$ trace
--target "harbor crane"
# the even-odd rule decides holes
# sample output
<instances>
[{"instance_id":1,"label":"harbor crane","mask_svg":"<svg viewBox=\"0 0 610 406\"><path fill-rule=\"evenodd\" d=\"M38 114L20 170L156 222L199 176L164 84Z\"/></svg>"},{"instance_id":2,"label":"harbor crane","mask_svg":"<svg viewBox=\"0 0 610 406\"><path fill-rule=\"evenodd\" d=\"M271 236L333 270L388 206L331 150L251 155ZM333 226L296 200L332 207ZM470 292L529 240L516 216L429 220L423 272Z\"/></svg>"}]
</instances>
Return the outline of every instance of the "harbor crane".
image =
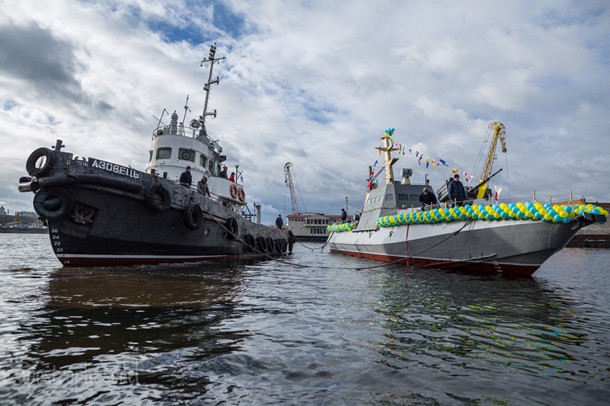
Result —
<instances>
[{"instance_id":1,"label":"harbor crane","mask_svg":"<svg viewBox=\"0 0 610 406\"><path fill-rule=\"evenodd\" d=\"M502 147L502 152L506 153L506 133L504 125L499 122L493 122L488 125L489 135L492 130L490 147L488 151L482 172L479 179L479 183L467 190L468 197L473 199L482 198L489 198L491 195L491 191L487 186L488 181L499 173L503 169L501 169L492 174L493 164L497 158L496 151L499 140ZM445 182L437 191L437 195L439 202L448 202L448 184L450 183L451 179ZM482 157L483 152L482 151L478 157Z\"/></svg>"},{"instance_id":2,"label":"harbor crane","mask_svg":"<svg viewBox=\"0 0 610 406\"><path fill-rule=\"evenodd\" d=\"M498 141L501 143L501 148L503 153L507 152L505 136L506 138L506 133L504 125L499 122L492 122L488 127L489 130L493 131L490 146L482 172L479 179L481 183L477 187L470 190L469 194L471 197L482 198L490 197L491 192L487 186L487 181L493 176L492 173L493 164L497 157L496 152Z\"/></svg>"},{"instance_id":3,"label":"harbor crane","mask_svg":"<svg viewBox=\"0 0 610 406\"><path fill-rule=\"evenodd\" d=\"M292 214L295 215L300 213L297 200L294 186L291 175L290 168L294 165L288 161L284 166L285 180L285 184L289 187L292 209Z\"/></svg>"}]
</instances>

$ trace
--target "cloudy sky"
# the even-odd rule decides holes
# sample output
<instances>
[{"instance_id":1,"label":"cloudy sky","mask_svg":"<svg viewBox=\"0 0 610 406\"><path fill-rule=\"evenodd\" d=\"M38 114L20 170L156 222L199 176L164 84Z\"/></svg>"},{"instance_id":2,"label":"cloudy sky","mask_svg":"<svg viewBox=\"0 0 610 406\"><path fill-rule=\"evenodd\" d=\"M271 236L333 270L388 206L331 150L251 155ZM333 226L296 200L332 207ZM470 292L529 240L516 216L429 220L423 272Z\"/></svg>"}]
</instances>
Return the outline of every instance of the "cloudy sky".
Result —
<instances>
[{"instance_id":1,"label":"cloudy sky","mask_svg":"<svg viewBox=\"0 0 610 406\"><path fill-rule=\"evenodd\" d=\"M395 140L435 158L447 161L451 167L423 168L413 156L403 155L395 168L410 167L416 171L413 180L420 183L427 172L435 185L449 176L452 168L472 173L490 122L499 121L506 125L508 153L499 155L494 168L505 168L495 183L503 187L503 195L525 200L534 188L541 199L566 197L570 193L602 201L610 201L610 174L608 169L610 116L610 4L606 1L295 1L177 1L163 0L81 1L0 1L0 202L11 209L31 210L32 195L17 192L18 177L25 175L25 162L30 152L39 146L51 146L58 137L74 155L94 157L145 170L151 133L163 108L181 113L187 93L194 113L202 110L206 71L199 66L211 43L218 43L218 56L227 56L216 71L222 83L213 89L211 105L220 115L207 126L224 147L230 165L241 164L250 201L262 202L267 223L279 214L291 214L290 199L284 183L283 164L292 161L300 195L301 210L337 213L348 195L352 211L361 208L368 167L379 157L374 149L385 128L396 127Z\"/></svg>"}]
</instances>

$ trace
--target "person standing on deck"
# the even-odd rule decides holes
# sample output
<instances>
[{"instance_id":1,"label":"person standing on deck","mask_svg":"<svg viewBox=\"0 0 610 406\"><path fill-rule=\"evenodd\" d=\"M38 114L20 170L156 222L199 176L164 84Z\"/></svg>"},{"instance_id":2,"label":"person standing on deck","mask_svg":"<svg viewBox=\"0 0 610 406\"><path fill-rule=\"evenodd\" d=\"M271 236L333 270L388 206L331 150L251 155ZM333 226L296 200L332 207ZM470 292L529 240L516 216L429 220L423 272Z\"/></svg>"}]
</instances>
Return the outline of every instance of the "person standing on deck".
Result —
<instances>
[{"instance_id":1,"label":"person standing on deck","mask_svg":"<svg viewBox=\"0 0 610 406\"><path fill-rule=\"evenodd\" d=\"M341 223L345 223L347 219L347 214L345 210L346 209L341 209Z\"/></svg>"},{"instance_id":2,"label":"person standing on deck","mask_svg":"<svg viewBox=\"0 0 610 406\"><path fill-rule=\"evenodd\" d=\"M448 189L449 200L452 202L455 201L457 206L463 206L463 201L466 200L466 195L464 185L460 182L460 178L458 174L454 174L454 180L449 184Z\"/></svg>"},{"instance_id":3,"label":"person standing on deck","mask_svg":"<svg viewBox=\"0 0 610 406\"><path fill-rule=\"evenodd\" d=\"M207 177L203 176L201 180L197 183L197 191L205 196L210 196L209 186L208 185L207 181Z\"/></svg>"},{"instance_id":4,"label":"person standing on deck","mask_svg":"<svg viewBox=\"0 0 610 406\"><path fill-rule=\"evenodd\" d=\"M280 213L277 218L275 223L278 228L281 229L283 228L283 220Z\"/></svg>"},{"instance_id":5,"label":"person standing on deck","mask_svg":"<svg viewBox=\"0 0 610 406\"><path fill-rule=\"evenodd\" d=\"M181 174L179 179L179 183L184 186L190 188L190 187L192 183L192 176L190 172L191 170L191 166L187 166L185 171Z\"/></svg>"}]
</instances>

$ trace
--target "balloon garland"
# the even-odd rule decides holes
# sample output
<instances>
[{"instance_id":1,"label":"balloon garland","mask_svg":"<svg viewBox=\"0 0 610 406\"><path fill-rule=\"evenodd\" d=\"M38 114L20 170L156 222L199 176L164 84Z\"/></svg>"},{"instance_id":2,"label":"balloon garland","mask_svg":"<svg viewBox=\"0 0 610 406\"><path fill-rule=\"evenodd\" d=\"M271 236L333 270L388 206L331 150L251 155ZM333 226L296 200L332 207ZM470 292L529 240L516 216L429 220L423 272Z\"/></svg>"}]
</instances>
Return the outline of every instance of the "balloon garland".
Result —
<instances>
[{"instance_id":1,"label":"balloon garland","mask_svg":"<svg viewBox=\"0 0 610 406\"><path fill-rule=\"evenodd\" d=\"M519 202L508 204L504 203L487 206L481 205L465 205L461 207L445 208L439 208L426 211L420 211L409 213L403 213L395 215L382 217L377 220L377 227L392 227L409 224L431 224L456 221L472 220L493 221L522 220L540 221L550 223L561 223L568 224L577 217L582 216L586 213L597 214L607 217L608 211L592 204L582 205L558 205L542 204L538 202ZM605 218L599 223L606 223Z\"/></svg>"},{"instance_id":2,"label":"balloon garland","mask_svg":"<svg viewBox=\"0 0 610 406\"><path fill-rule=\"evenodd\" d=\"M410 224L432 224L459 221L473 220L494 221L526 220L568 224L578 217L582 217L586 213L603 215L604 219L599 222L605 224L608 211L599 206L591 204L581 205L558 205L542 204L538 202L518 202L509 204L504 203L485 206L481 205L465 205L460 207L444 208L438 208L426 211L418 211L381 217L376 221L377 227L393 227ZM341 232L352 231L355 226L352 222L348 223L328 225L327 229L331 232Z\"/></svg>"},{"instance_id":3,"label":"balloon garland","mask_svg":"<svg viewBox=\"0 0 610 406\"><path fill-rule=\"evenodd\" d=\"M327 226L328 231L331 232L339 232L350 231L355 227L354 223L350 222L348 223L338 224L334 224Z\"/></svg>"}]
</instances>

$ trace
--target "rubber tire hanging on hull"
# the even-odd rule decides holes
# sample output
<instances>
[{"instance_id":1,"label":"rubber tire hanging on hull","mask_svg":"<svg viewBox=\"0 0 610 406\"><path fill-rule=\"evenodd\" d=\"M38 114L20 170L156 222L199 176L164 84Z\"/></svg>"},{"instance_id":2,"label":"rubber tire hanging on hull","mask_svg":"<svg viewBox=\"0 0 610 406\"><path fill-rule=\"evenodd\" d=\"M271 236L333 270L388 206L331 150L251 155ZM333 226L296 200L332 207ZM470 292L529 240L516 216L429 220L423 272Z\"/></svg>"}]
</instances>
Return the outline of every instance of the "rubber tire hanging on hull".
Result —
<instances>
[{"instance_id":1,"label":"rubber tire hanging on hull","mask_svg":"<svg viewBox=\"0 0 610 406\"><path fill-rule=\"evenodd\" d=\"M282 247L282 240L280 239L275 239L274 242L274 248L276 252L276 253L280 254L283 252Z\"/></svg>"},{"instance_id":2,"label":"rubber tire hanging on hull","mask_svg":"<svg viewBox=\"0 0 610 406\"><path fill-rule=\"evenodd\" d=\"M235 239L238 235L238 224L235 218L231 217L230 217L225 220L224 226L226 229L225 236L226 238L231 240Z\"/></svg>"},{"instance_id":3,"label":"rubber tire hanging on hull","mask_svg":"<svg viewBox=\"0 0 610 406\"><path fill-rule=\"evenodd\" d=\"M190 230L196 230L200 229L203 223L203 217L204 213L200 205L196 204L188 204L184 209L183 214L183 218L185 226Z\"/></svg>"},{"instance_id":4,"label":"rubber tire hanging on hull","mask_svg":"<svg viewBox=\"0 0 610 406\"><path fill-rule=\"evenodd\" d=\"M52 189L43 189L37 192L34 197L33 204L35 210L37 214L49 221L55 221L64 218L69 212L72 206L70 196L66 190L62 188L54 188Z\"/></svg>"},{"instance_id":5,"label":"rubber tire hanging on hull","mask_svg":"<svg viewBox=\"0 0 610 406\"><path fill-rule=\"evenodd\" d=\"M246 234L243 239L245 244L246 251L250 253L252 253L254 252L254 248L256 243L254 237L250 234Z\"/></svg>"},{"instance_id":6,"label":"rubber tire hanging on hull","mask_svg":"<svg viewBox=\"0 0 610 406\"><path fill-rule=\"evenodd\" d=\"M289 233L288 244L288 249L291 254L293 250L294 243L296 240L296 239L292 231L290 229Z\"/></svg>"},{"instance_id":7,"label":"rubber tire hanging on hull","mask_svg":"<svg viewBox=\"0 0 610 406\"><path fill-rule=\"evenodd\" d=\"M35 177L43 176L49 173L53 166L55 162L55 152L47 148L38 148L31 153L26 162L26 169L29 175ZM36 164L39 159L44 157L45 159L43 165L39 168L36 167Z\"/></svg>"},{"instance_id":8,"label":"rubber tire hanging on hull","mask_svg":"<svg viewBox=\"0 0 610 406\"><path fill-rule=\"evenodd\" d=\"M275 253L275 248L273 238L269 236L269 237L266 238L266 242L268 249L268 253L272 254Z\"/></svg>"},{"instance_id":9,"label":"rubber tire hanging on hull","mask_svg":"<svg viewBox=\"0 0 610 406\"><path fill-rule=\"evenodd\" d=\"M263 253L267 253L268 249L267 242L262 236L258 236L257 238L256 236L256 249Z\"/></svg>"},{"instance_id":10,"label":"rubber tire hanging on hull","mask_svg":"<svg viewBox=\"0 0 610 406\"><path fill-rule=\"evenodd\" d=\"M149 191L145 196L145 200L148 205L153 209L157 211L162 212L167 211L171 206L171 195L167 189L163 186L159 184L152 186Z\"/></svg>"}]
</instances>

